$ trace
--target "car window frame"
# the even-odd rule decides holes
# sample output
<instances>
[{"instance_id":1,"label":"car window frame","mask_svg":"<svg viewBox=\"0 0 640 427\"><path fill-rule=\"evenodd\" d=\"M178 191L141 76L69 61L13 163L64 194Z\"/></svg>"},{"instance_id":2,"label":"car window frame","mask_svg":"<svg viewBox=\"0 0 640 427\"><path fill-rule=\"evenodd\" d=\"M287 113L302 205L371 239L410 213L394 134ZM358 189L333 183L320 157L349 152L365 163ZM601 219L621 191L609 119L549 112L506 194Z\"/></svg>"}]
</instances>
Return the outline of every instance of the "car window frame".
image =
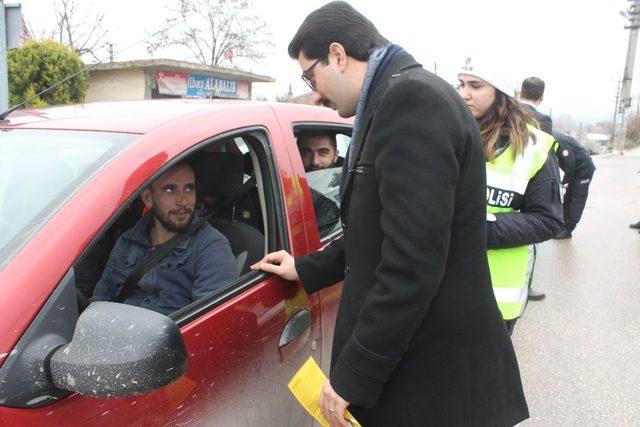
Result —
<instances>
[{"instance_id":1,"label":"car window frame","mask_svg":"<svg viewBox=\"0 0 640 427\"><path fill-rule=\"evenodd\" d=\"M124 213L129 206L139 197L143 190L161 175L176 164L189 158L209 145L231 138L249 136L251 141L244 140L251 151L257 154L260 165L260 170L255 172L262 174L263 189L258 189L264 193L266 212L262 212L265 223L265 237L267 252L283 249L290 252L290 243L286 229L286 213L279 175L279 170L275 154L272 148L273 140L268 128L264 126L249 126L214 135L194 144L168 161L141 184L139 188L127 197L86 247L73 264L72 269L85 258ZM181 327L201 317L218 306L251 288L264 280L269 275L261 271L252 271L241 276L224 287L168 315L172 319Z\"/></svg>"},{"instance_id":2,"label":"car window frame","mask_svg":"<svg viewBox=\"0 0 640 427\"><path fill-rule=\"evenodd\" d=\"M243 128L218 135L203 142L205 145L213 143L221 139L233 138L242 135L249 135L254 139L253 144L258 144L262 152L245 140L251 151L257 155L260 168L257 172L261 173L266 208L268 212L263 212L263 218L266 222L265 237L267 248L267 253L282 249L290 252L290 244L286 227L287 220L277 161L272 148L272 138L267 128L260 126ZM208 295L168 315L181 327L201 317L215 308L265 280L270 275L262 271L253 271L243 275L223 288ZM202 148L202 142L189 151L191 155L196 147Z\"/></svg>"},{"instance_id":3,"label":"car window frame","mask_svg":"<svg viewBox=\"0 0 640 427\"><path fill-rule=\"evenodd\" d=\"M323 130L333 131L351 136L353 135L353 125L343 123L325 122L301 121L291 122L291 130L296 142L296 151L300 152L297 147L298 131L308 131ZM324 245L337 238L342 234L342 227L338 228L331 233L324 236L320 236L320 230L319 230L316 216L316 226L318 229L320 243ZM342 158L346 158L346 152L345 154ZM302 161L300 154L299 156L300 161ZM352 141L348 144L350 145Z\"/></svg>"}]
</instances>

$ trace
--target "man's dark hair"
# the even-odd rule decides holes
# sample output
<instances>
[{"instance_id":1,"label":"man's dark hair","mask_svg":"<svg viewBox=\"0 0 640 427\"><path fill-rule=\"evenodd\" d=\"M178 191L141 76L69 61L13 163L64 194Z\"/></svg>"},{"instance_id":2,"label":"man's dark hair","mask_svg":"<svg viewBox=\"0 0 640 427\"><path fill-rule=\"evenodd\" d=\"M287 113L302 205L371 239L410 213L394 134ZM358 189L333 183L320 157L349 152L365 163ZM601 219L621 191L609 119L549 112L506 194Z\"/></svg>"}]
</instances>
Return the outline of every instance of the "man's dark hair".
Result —
<instances>
[{"instance_id":1,"label":"man's dark hair","mask_svg":"<svg viewBox=\"0 0 640 427\"><path fill-rule=\"evenodd\" d=\"M337 146L336 133L319 130L313 130L309 131L305 131L298 136L297 143L300 148L302 142L308 139L322 137L328 137L330 141L331 146L333 147L334 151L337 151Z\"/></svg>"},{"instance_id":2,"label":"man's dark hair","mask_svg":"<svg viewBox=\"0 0 640 427\"><path fill-rule=\"evenodd\" d=\"M520 94L521 98L530 100L535 101L541 99L544 94L545 84L543 80L539 78L535 77L529 77L522 82Z\"/></svg>"},{"instance_id":3,"label":"man's dark hair","mask_svg":"<svg viewBox=\"0 0 640 427\"><path fill-rule=\"evenodd\" d=\"M189 160L182 160L177 163L173 165L161 174L148 184L146 188L150 191L152 191L153 187L152 188L153 185L159 177L174 169L178 167L185 166L189 168L194 172L194 176L196 175L195 170L193 166Z\"/></svg>"},{"instance_id":4,"label":"man's dark hair","mask_svg":"<svg viewBox=\"0 0 640 427\"><path fill-rule=\"evenodd\" d=\"M378 31L374 25L365 17L344 1L334 1L314 11L308 15L289 44L288 53L291 58L297 59L301 51L307 59L325 59L328 54L330 44L334 42L340 43L345 49L347 55L359 61L366 61L374 49L384 46L389 43Z\"/></svg>"}]
</instances>

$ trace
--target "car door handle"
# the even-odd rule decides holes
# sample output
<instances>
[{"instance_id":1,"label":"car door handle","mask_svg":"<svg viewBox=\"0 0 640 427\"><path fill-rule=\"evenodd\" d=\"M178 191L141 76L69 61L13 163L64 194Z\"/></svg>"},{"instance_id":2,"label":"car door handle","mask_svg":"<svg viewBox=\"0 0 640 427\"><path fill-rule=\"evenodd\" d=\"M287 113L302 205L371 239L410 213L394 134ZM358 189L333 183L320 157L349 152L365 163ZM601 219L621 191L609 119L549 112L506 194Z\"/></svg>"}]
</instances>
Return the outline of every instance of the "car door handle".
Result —
<instances>
[{"instance_id":1,"label":"car door handle","mask_svg":"<svg viewBox=\"0 0 640 427\"><path fill-rule=\"evenodd\" d=\"M311 320L310 311L307 309L303 309L292 316L286 324L279 340L279 347L280 349L289 344L311 327Z\"/></svg>"}]
</instances>

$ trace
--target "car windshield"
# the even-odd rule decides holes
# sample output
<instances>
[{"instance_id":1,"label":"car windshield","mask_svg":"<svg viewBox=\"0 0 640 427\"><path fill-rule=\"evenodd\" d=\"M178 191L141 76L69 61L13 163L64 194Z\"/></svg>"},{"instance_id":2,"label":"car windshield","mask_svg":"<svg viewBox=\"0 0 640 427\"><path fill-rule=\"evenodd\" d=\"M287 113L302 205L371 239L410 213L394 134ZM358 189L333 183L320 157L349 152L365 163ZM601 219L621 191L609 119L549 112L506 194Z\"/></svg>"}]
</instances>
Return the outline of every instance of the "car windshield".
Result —
<instances>
[{"instance_id":1,"label":"car windshield","mask_svg":"<svg viewBox=\"0 0 640 427\"><path fill-rule=\"evenodd\" d=\"M33 130L1 130L0 135L0 270L4 267L9 260L64 203L73 194L94 174L105 164L139 135L98 132L75 131Z\"/></svg>"}]
</instances>

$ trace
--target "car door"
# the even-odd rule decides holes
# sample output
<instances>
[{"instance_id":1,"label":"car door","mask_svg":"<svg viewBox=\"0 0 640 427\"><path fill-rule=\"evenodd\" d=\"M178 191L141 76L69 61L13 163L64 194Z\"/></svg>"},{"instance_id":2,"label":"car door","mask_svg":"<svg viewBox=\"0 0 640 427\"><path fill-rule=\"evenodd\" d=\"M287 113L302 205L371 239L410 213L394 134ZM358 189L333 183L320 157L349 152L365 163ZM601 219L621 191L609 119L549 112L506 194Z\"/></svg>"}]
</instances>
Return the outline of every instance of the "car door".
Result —
<instances>
[{"instance_id":1,"label":"car door","mask_svg":"<svg viewBox=\"0 0 640 427\"><path fill-rule=\"evenodd\" d=\"M294 120L287 126L283 126L292 142L289 146L294 170L305 177L301 186L304 190L302 200L302 208L307 219L305 222L310 249L315 250L321 249L332 241L341 237L342 233L342 227L339 217L327 224L326 215L321 214L317 199L322 198L325 206L333 203L338 210L341 203L339 189L342 176L342 167L351 140L352 124L348 122L336 122L333 117L323 121L315 117L301 120ZM332 134L336 144L338 159L334 164L325 169L306 172L300 154L298 143L306 132L316 134ZM331 354L333 335L342 289L342 281L323 289L316 294L320 299L322 323L322 359L319 363L323 371L328 375L330 368Z\"/></svg>"},{"instance_id":2,"label":"car door","mask_svg":"<svg viewBox=\"0 0 640 427\"><path fill-rule=\"evenodd\" d=\"M310 425L312 421L287 390L287 382L310 355L321 359L320 308L318 295L307 296L301 286L260 272L249 272L222 291L200 300L172 315L180 328L188 354L188 369L185 375L167 386L143 395L116 399L91 398L77 394L38 402L27 410L23 408L0 408L0 420L5 416L17 425L83 425L89 423L104 425L251 425ZM267 239L265 250L286 249L297 256L308 251L298 183L300 179L292 169L285 141L274 117L264 117L259 125L216 136L209 139L237 137L244 138L255 166ZM149 182L185 154L178 149L155 148L150 144L128 152L120 162L141 162L135 158L143 153L155 162L162 158L163 164L152 176L136 176L137 181ZM137 173L145 173L146 168L136 168ZM65 280L70 281L73 275L71 270Z\"/></svg>"}]
</instances>

